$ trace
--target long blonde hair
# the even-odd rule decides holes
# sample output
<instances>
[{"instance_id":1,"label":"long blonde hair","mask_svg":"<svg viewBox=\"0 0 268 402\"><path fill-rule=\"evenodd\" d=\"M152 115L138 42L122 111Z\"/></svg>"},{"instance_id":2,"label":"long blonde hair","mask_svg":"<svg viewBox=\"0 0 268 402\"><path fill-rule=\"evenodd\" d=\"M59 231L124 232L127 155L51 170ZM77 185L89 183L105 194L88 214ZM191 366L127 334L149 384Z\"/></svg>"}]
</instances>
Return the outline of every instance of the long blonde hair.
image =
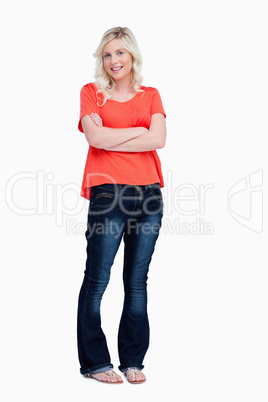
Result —
<instances>
[{"instance_id":1,"label":"long blonde hair","mask_svg":"<svg viewBox=\"0 0 268 402\"><path fill-rule=\"evenodd\" d=\"M132 32L129 28L125 27L116 27L108 30L104 33L101 39L100 43L98 47L93 55L96 59L95 76L95 84L98 89L97 94L100 93L102 94L104 98L101 106L105 105L106 100L112 96L112 92L115 88L116 84L110 75L106 71L104 67L103 60L103 49L106 44L111 40L116 39L120 42L121 46L128 50L131 54L133 59L132 66L132 73L131 78L132 82L132 86L135 91L140 91L140 86L142 82L143 78L141 74L142 58L137 42Z\"/></svg>"}]
</instances>

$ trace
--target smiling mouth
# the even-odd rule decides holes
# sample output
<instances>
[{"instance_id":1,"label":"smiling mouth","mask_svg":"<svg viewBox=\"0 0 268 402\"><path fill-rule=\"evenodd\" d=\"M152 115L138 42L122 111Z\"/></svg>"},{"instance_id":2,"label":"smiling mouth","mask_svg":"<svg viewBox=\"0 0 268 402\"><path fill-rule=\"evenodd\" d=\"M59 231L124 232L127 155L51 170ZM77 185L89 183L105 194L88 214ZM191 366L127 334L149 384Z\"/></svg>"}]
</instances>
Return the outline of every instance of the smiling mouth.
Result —
<instances>
[{"instance_id":1,"label":"smiling mouth","mask_svg":"<svg viewBox=\"0 0 268 402\"><path fill-rule=\"evenodd\" d=\"M111 68L112 71L118 71L122 69L124 67L122 66L119 67Z\"/></svg>"}]
</instances>

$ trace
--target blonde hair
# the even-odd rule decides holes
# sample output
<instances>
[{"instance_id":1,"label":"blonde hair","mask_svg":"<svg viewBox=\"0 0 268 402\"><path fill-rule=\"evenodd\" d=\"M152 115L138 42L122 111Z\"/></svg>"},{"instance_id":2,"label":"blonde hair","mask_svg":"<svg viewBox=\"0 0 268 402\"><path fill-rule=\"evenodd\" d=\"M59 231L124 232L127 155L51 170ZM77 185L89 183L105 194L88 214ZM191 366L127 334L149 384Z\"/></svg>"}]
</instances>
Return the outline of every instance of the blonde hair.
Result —
<instances>
[{"instance_id":1,"label":"blonde hair","mask_svg":"<svg viewBox=\"0 0 268 402\"><path fill-rule=\"evenodd\" d=\"M104 33L101 39L100 43L98 47L93 55L96 59L95 76L96 79L95 84L98 87L97 96L100 92L104 98L101 106L105 105L106 100L112 96L112 91L115 89L116 85L113 79L106 71L104 67L103 60L103 49L106 44L113 39L117 39L120 43L120 45L131 53L132 57L132 73L131 78L132 82L132 86L135 91L139 91L144 92L139 89L142 82L143 78L141 74L142 58L137 42L132 32L129 28L125 27L116 27L110 29Z\"/></svg>"}]
</instances>

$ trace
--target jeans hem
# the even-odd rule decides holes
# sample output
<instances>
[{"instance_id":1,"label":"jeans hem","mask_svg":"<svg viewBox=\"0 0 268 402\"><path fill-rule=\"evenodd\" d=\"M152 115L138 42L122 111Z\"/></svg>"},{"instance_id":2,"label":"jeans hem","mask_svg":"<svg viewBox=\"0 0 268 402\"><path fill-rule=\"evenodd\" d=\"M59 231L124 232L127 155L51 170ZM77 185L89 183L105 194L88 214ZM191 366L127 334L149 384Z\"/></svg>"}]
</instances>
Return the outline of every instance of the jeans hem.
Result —
<instances>
[{"instance_id":1,"label":"jeans hem","mask_svg":"<svg viewBox=\"0 0 268 402\"><path fill-rule=\"evenodd\" d=\"M144 365L137 363L129 362L131 363L123 364L122 364L119 366L118 367L119 370L124 373L128 368L132 368L134 367L140 370L142 370L144 367Z\"/></svg>"},{"instance_id":2,"label":"jeans hem","mask_svg":"<svg viewBox=\"0 0 268 402\"><path fill-rule=\"evenodd\" d=\"M89 374L95 372L93 371L99 370L99 369L108 367L113 368L113 365L109 363L105 363L97 365L96 365L90 368L86 369L80 369L80 373L85 376Z\"/></svg>"}]
</instances>

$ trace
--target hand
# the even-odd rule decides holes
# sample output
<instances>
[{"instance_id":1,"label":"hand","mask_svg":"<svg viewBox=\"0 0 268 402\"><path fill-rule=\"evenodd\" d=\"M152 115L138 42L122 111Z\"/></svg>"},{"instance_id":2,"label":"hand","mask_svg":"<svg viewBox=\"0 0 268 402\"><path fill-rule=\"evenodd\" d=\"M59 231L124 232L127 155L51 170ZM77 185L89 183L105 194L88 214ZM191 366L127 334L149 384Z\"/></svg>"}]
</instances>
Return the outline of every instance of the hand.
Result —
<instances>
[{"instance_id":1,"label":"hand","mask_svg":"<svg viewBox=\"0 0 268 402\"><path fill-rule=\"evenodd\" d=\"M91 113L90 116L91 118L97 126L103 126L103 123L101 117L96 113Z\"/></svg>"}]
</instances>

